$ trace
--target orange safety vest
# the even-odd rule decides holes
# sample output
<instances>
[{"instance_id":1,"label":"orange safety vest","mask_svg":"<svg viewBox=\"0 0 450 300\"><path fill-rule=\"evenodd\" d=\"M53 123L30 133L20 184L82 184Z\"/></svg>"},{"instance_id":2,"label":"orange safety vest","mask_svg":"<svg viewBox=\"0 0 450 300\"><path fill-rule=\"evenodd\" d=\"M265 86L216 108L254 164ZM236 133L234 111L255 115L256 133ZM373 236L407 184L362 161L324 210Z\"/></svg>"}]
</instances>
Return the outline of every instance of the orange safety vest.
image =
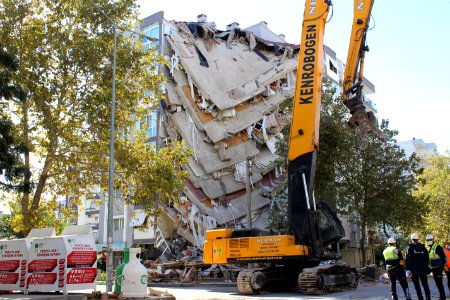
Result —
<instances>
[{"instance_id":1,"label":"orange safety vest","mask_svg":"<svg viewBox=\"0 0 450 300\"><path fill-rule=\"evenodd\" d=\"M447 267L450 268L450 251L447 246L445 247L446 263Z\"/></svg>"}]
</instances>

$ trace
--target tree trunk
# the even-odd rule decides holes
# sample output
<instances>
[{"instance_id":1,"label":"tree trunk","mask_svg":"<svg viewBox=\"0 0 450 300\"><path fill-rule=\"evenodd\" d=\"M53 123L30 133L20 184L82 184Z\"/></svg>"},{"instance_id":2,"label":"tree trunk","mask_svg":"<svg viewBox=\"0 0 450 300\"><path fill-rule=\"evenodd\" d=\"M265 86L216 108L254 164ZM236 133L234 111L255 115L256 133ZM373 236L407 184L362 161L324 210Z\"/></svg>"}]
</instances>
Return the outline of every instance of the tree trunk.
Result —
<instances>
[{"instance_id":1,"label":"tree trunk","mask_svg":"<svg viewBox=\"0 0 450 300\"><path fill-rule=\"evenodd\" d=\"M29 211L29 216L32 218L37 210L39 209L39 206L42 194L49 174L49 170L53 162L53 158L54 152L52 148L48 153L41 173L39 177L39 179L33 198L32 204Z\"/></svg>"},{"instance_id":2,"label":"tree trunk","mask_svg":"<svg viewBox=\"0 0 450 300\"><path fill-rule=\"evenodd\" d=\"M49 134L50 139L45 162L42 170L39 176L39 179L35 189L31 203L30 200L31 195L30 191L24 191L22 198L23 225L25 236L27 235L34 225L34 218L36 217L36 213L40 206L40 201L49 175L49 171L52 166L57 147L57 134ZM27 101L25 101L23 107L23 125L24 139L27 146L25 153L25 165L28 170L30 169L30 149L29 145L31 145L30 138L30 134L28 120L28 111L29 107ZM31 184L31 173L27 172L25 179L25 184ZM51 116L48 112L47 116Z\"/></svg>"},{"instance_id":3,"label":"tree trunk","mask_svg":"<svg viewBox=\"0 0 450 300\"><path fill-rule=\"evenodd\" d=\"M366 234L366 226L364 221L361 225L361 230L360 228L361 233L360 244L360 248L361 260L360 258L361 263L361 267L365 267L366 265L366 261L367 261L365 248Z\"/></svg>"},{"instance_id":4,"label":"tree trunk","mask_svg":"<svg viewBox=\"0 0 450 300\"><path fill-rule=\"evenodd\" d=\"M386 225L387 224L383 223L383 231L385 235L385 236L389 238L390 236L388 232L387 231Z\"/></svg>"},{"instance_id":5,"label":"tree trunk","mask_svg":"<svg viewBox=\"0 0 450 300\"><path fill-rule=\"evenodd\" d=\"M23 223L25 236L28 234L30 229L29 216L30 193L31 189L30 154L29 130L28 117L28 111L29 107L28 104L28 100L25 100L22 105L23 122L22 127L23 125L23 141L26 146L24 153L24 162L26 170L27 170L24 177L24 186L27 187L23 192L21 200L21 206L23 218Z\"/></svg>"}]
</instances>

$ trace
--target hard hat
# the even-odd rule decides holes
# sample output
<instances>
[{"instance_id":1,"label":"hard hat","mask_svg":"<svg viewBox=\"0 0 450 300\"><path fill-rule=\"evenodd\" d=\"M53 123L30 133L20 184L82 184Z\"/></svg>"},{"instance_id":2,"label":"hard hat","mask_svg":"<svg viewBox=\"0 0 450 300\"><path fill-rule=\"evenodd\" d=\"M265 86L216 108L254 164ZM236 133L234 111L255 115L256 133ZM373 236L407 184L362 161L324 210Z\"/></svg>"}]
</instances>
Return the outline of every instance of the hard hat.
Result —
<instances>
[{"instance_id":1,"label":"hard hat","mask_svg":"<svg viewBox=\"0 0 450 300\"><path fill-rule=\"evenodd\" d=\"M426 239L427 240L433 240L434 238L435 237L431 234L427 234Z\"/></svg>"},{"instance_id":2,"label":"hard hat","mask_svg":"<svg viewBox=\"0 0 450 300\"><path fill-rule=\"evenodd\" d=\"M411 240L418 240L419 238L418 234L417 233L413 233L411 236Z\"/></svg>"},{"instance_id":3,"label":"hard hat","mask_svg":"<svg viewBox=\"0 0 450 300\"><path fill-rule=\"evenodd\" d=\"M388 239L388 243L391 244L392 243L396 243L396 240L392 237Z\"/></svg>"}]
</instances>

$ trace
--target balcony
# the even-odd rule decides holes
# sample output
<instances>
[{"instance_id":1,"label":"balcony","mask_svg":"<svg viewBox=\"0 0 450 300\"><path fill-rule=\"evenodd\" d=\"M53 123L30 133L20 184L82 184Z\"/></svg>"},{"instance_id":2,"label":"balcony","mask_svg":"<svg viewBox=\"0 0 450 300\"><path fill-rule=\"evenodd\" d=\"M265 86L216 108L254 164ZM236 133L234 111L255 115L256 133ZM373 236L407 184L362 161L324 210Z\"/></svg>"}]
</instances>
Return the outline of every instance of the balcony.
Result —
<instances>
[{"instance_id":1,"label":"balcony","mask_svg":"<svg viewBox=\"0 0 450 300\"><path fill-rule=\"evenodd\" d=\"M99 229L99 223L90 223L87 225L91 225L92 230L94 231L98 231Z\"/></svg>"},{"instance_id":2,"label":"balcony","mask_svg":"<svg viewBox=\"0 0 450 300\"><path fill-rule=\"evenodd\" d=\"M85 210L85 214L88 216L90 216L94 214L99 214L100 210L100 208L98 207L92 206L94 207L86 207Z\"/></svg>"}]
</instances>

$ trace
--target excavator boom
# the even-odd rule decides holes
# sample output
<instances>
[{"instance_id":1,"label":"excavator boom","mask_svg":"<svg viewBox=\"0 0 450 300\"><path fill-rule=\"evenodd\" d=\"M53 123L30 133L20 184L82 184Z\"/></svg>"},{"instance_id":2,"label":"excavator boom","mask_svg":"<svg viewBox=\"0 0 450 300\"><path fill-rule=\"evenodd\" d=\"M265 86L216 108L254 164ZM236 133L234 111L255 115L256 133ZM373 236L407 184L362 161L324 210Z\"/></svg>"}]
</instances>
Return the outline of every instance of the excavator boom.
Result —
<instances>
[{"instance_id":1,"label":"excavator boom","mask_svg":"<svg viewBox=\"0 0 450 300\"><path fill-rule=\"evenodd\" d=\"M321 223L330 225L326 230L318 230L316 217L330 215L325 213L319 214L315 213L317 206L314 200L313 187L315 171L316 152L319 146L320 111L322 90L323 43L325 26L331 2L326 0L307 0L305 7L299 56L298 61L297 76L290 133L288 157L288 214L290 222L290 228L298 243L310 245L312 252L316 257L320 256L323 247L340 239L345 234L339 220L329 219ZM327 237L321 234L327 232ZM326 206L322 203L321 207Z\"/></svg>"}]
</instances>

